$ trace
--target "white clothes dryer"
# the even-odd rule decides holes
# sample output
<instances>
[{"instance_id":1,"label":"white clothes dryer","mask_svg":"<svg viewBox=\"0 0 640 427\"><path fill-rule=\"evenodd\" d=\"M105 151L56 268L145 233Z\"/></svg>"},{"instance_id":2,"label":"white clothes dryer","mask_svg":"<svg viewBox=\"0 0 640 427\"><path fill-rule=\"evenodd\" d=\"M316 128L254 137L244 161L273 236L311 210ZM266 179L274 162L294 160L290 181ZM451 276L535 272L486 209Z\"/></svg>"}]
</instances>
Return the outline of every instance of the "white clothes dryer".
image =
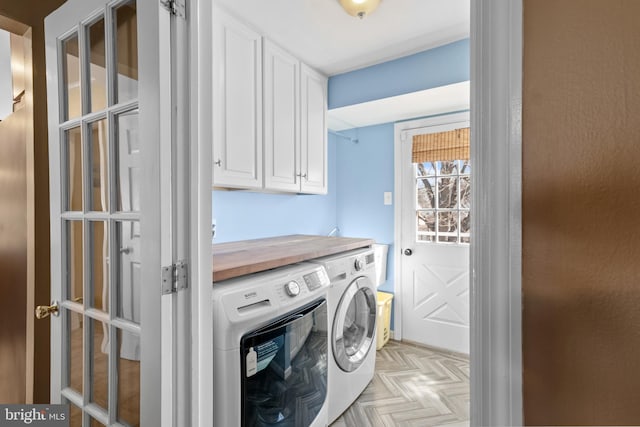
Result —
<instances>
[{"instance_id":1,"label":"white clothes dryer","mask_svg":"<svg viewBox=\"0 0 640 427\"><path fill-rule=\"evenodd\" d=\"M324 266L331 282L328 295L329 331L330 336L329 343L330 350L329 363L328 407L329 424L335 421L357 398L364 390L373 378L375 368L376 316L375 258L373 249L360 249L309 261Z\"/></svg>"},{"instance_id":2,"label":"white clothes dryer","mask_svg":"<svg viewBox=\"0 0 640 427\"><path fill-rule=\"evenodd\" d=\"M327 292L330 283L327 274L321 266L310 264L298 264L215 283L213 284L214 400L214 427L256 427L267 426L290 427L324 427L328 425L327 411L328 343Z\"/></svg>"}]
</instances>

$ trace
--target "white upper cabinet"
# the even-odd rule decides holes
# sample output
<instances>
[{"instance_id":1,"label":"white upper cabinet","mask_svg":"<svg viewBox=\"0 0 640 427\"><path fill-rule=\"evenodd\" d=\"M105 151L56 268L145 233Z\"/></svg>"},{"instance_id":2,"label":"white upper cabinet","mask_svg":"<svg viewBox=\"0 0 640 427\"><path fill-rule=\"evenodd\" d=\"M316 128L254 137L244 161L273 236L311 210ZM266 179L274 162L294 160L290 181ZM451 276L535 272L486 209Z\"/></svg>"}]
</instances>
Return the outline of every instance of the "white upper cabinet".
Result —
<instances>
[{"instance_id":1,"label":"white upper cabinet","mask_svg":"<svg viewBox=\"0 0 640 427\"><path fill-rule=\"evenodd\" d=\"M263 187L262 126L262 39L260 35L218 10L215 14L213 36L213 127L214 134L213 153L213 186L256 189Z\"/></svg>"},{"instance_id":2,"label":"white upper cabinet","mask_svg":"<svg viewBox=\"0 0 640 427\"><path fill-rule=\"evenodd\" d=\"M296 192L300 192L300 150L299 73L299 61L295 58L269 41L265 39L263 56L264 88L264 111L264 189Z\"/></svg>"},{"instance_id":3,"label":"white upper cabinet","mask_svg":"<svg viewBox=\"0 0 640 427\"><path fill-rule=\"evenodd\" d=\"M213 154L213 184L217 187L235 188L302 193L327 194L327 132L326 121L327 99L327 78L303 64L295 57L218 9L214 22L213 65L213 125L214 131Z\"/></svg>"},{"instance_id":4,"label":"white upper cabinet","mask_svg":"<svg viewBox=\"0 0 640 427\"><path fill-rule=\"evenodd\" d=\"M263 56L264 86L264 155L265 189L273 191L286 191L316 194L327 194L327 130L326 126L327 92L327 78L301 63L294 57L269 41L265 39Z\"/></svg>"},{"instance_id":5,"label":"white upper cabinet","mask_svg":"<svg viewBox=\"0 0 640 427\"><path fill-rule=\"evenodd\" d=\"M301 193L327 194L327 129L326 122L327 100L327 78L301 63L300 77L301 85L301 169L302 176L301 183Z\"/></svg>"}]
</instances>

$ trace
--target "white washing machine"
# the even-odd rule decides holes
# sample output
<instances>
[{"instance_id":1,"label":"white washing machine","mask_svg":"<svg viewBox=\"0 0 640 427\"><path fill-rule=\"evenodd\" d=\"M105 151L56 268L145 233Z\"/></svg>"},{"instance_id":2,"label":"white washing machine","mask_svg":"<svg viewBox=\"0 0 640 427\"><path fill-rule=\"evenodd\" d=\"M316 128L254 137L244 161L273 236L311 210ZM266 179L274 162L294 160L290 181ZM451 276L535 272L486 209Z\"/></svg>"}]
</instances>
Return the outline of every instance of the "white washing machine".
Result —
<instances>
[{"instance_id":1,"label":"white washing machine","mask_svg":"<svg viewBox=\"0 0 640 427\"><path fill-rule=\"evenodd\" d=\"M372 379L374 374L376 353L376 310L375 261L373 249L359 249L310 261L324 266L331 282L328 294L329 329L330 339L328 410L329 424L334 421L356 400Z\"/></svg>"},{"instance_id":2,"label":"white washing machine","mask_svg":"<svg viewBox=\"0 0 640 427\"><path fill-rule=\"evenodd\" d=\"M327 407L328 341L327 293L329 286L328 276L321 266L310 264L298 264L215 283L213 287L214 335L214 427L254 427L267 426L290 427L324 427L328 425Z\"/></svg>"}]
</instances>

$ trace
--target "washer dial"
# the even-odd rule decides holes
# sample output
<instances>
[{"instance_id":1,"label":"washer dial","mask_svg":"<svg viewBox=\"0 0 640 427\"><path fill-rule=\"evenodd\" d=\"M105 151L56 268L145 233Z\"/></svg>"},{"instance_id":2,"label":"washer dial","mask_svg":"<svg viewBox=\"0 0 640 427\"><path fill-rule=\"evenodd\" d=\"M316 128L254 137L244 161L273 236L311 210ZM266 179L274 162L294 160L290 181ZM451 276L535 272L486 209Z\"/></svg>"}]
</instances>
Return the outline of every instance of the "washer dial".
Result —
<instances>
[{"instance_id":1,"label":"washer dial","mask_svg":"<svg viewBox=\"0 0 640 427\"><path fill-rule=\"evenodd\" d=\"M290 297L294 297L300 294L300 287L298 283L295 281L289 281L284 287L286 292Z\"/></svg>"}]
</instances>

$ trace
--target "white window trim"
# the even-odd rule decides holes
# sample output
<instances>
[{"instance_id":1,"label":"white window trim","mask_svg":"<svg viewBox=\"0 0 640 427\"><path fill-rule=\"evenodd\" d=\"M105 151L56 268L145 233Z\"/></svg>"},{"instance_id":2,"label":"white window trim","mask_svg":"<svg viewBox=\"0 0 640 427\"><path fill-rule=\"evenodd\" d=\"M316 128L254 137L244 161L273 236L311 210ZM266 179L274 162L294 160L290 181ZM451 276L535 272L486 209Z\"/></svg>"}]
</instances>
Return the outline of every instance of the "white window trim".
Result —
<instances>
[{"instance_id":1,"label":"white window trim","mask_svg":"<svg viewBox=\"0 0 640 427\"><path fill-rule=\"evenodd\" d=\"M434 206L430 208L419 207L416 202L415 212L433 212L436 223L435 223L433 232L421 232L416 231L416 242L423 245L468 246L468 242L462 242L461 239L465 237L469 237L470 233L463 233L461 229L462 222L458 216L456 231L439 231L438 213L442 213L453 212L459 215L462 213L470 213L470 208L463 208L461 201L461 177L470 177L470 173L462 173L459 166L455 173L447 174L440 173L436 164L441 161L433 161L434 171L434 175L418 176L417 171L417 167L414 167L413 175L414 179L414 195L417 196L417 181L421 179L434 179L434 185L432 189L434 196ZM439 178L455 178L457 183L457 196L456 207L439 208L440 198L438 184ZM439 236L456 237L456 242L444 242L438 240ZM421 235L433 237L434 240L418 240L417 237ZM465 161L469 159L455 159L456 162Z\"/></svg>"}]
</instances>

